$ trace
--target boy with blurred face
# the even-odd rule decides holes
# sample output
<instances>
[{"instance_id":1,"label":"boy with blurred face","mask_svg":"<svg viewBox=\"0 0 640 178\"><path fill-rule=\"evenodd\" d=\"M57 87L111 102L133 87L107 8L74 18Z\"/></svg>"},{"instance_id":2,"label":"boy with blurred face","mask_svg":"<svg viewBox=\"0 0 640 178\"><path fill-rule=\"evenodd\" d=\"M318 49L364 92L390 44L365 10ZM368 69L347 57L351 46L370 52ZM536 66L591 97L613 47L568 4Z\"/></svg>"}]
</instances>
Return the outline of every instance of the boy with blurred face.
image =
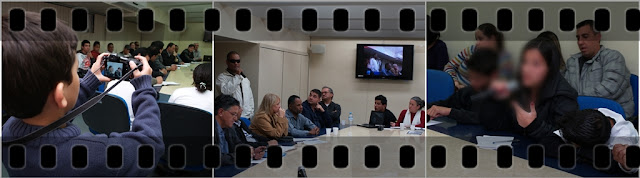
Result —
<instances>
[{"instance_id":1,"label":"boy with blurred face","mask_svg":"<svg viewBox=\"0 0 640 178\"><path fill-rule=\"evenodd\" d=\"M310 92L307 100L302 103L303 109L302 113L305 117L310 119L317 127L324 128L332 128L332 121L330 117L329 112L325 112L324 108L320 105L322 95L320 90L316 89L310 90Z\"/></svg>"},{"instance_id":2,"label":"boy with blurred face","mask_svg":"<svg viewBox=\"0 0 640 178\"><path fill-rule=\"evenodd\" d=\"M468 77L471 85L459 90L446 99L427 104L427 114L431 119L441 117L448 117L461 123L472 124L481 124L481 118L491 118L491 116L479 117L488 114L496 112L496 109L504 107L489 108L490 104L492 102L492 97L488 97L472 100L471 97L481 92L487 91L493 81L498 78L498 54L492 50L484 49L479 49L469 58L471 59L465 61L470 75Z\"/></svg>"}]
</instances>

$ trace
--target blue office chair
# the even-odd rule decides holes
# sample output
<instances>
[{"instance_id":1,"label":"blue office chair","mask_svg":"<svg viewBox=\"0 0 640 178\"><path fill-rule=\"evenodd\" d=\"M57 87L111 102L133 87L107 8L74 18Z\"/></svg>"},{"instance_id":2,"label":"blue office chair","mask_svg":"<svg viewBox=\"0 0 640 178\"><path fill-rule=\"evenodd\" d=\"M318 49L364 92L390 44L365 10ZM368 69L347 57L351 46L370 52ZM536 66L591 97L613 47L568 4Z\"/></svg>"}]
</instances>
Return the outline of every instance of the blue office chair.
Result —
<instances>
[{"instance_id":1,"label":"blue office chair","mask_svg":"<svg viewBox=\"0 0 640 178\"><path fill-rule=\"evenodd\" d=\"M211 113L200 109L173 103L159 102L158 104L161 114L161 124L163 135L163 139L165 146L165 153L161 158L160 164L167 163L169 152L169 147L172 145L183 145L185 149L186 159L184 170L196 172L199 171L206 171L204 168L203 157L203 153L205 145L213 144L212 137L211 139L213 117Z\"/></svg>"},{"instance_id":2,"label":"blue office chair","mask_svg":"<svg viewBox=\"0 0 640 178\"><path fill-rule=\"evenodd\" d=\"M626 118L624 111L624 110L621 105L616 102L615 101L604 98L589 96L578 96L577 101L578 99L579 109L582 110L587 109L606 108L611 110L623 116L623 118Z\"/></svg>"},{"instance_id":3,"label":"blue office chair","mask_svg":"<svg viewBox=\"0 0 640 178\"><path fill-rule=\"evenodd\" d=\"M250 127L251 123L251 122L248 118L242 117L240 117L240 120L244 123L245 123L247 127Z\"/></svg>"},{"instance_id":4,"label":"blue office chair","mask_svg":"<svg viewBox=\"0 0 640 178\"><path fill-rule=\"evenodd\" d=\"M638 116L638 76L633 74L631 74L630 81L630 83L632 87L635 107L634 108L634 116Z\"/></svg>"},{"instance_id":5,"label":"blue office chair","mask_svg":"<svg viewBox=\"0 0 640 178\"><path fill-rule=\"evenodd\" d=\"M431 103L436 101L443 100L447 98L454 93L455 89L453 80L449 74L445 72L437 70L427 69L427 103Z\"/></svg>"},{"instance_id":6,"label":"blue office chair","mask_svg":"<svg viewBox=\"0 0 640 178\"><path fill-rule=\"evenodd\" d=\"M107 94L98 103L86 111L82 113L83 119L85 123L89 128L90 131L95 134L102 134L100 133L108 134L112 132L125 132L130 131L130 118L127 104L124 99L116 95L111 94ZM95 92L96 95L102 92Z\"/></svg>"}]
</instances>

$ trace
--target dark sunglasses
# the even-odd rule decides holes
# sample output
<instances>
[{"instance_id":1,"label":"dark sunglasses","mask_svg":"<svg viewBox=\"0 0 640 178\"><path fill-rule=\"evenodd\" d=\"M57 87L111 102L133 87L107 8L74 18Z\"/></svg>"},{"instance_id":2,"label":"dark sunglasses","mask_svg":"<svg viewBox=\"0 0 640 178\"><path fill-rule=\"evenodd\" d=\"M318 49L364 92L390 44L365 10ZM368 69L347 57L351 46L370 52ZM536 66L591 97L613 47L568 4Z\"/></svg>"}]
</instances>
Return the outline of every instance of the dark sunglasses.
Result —
<instances>
[{"instance_id":1,"label":"dark sunglasses","mask_svg":"<svg viewBox=\"0 0 640 178\"><path fill-rule=\"evenodd\" d=\"M240 59L235 60L231 59L227 60L231 63L240 63Z\"/></svg>"}]
</instances>

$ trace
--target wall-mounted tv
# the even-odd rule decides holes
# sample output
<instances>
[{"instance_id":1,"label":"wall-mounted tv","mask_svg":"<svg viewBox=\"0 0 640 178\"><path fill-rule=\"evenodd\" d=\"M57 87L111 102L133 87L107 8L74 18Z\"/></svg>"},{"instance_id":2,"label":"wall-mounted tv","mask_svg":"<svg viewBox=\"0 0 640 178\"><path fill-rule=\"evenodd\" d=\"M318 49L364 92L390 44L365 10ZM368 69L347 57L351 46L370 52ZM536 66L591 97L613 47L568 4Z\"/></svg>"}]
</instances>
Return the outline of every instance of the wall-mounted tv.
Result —
<instances>
[{"instance_id":1,"label":"wall-mounted tv","mask_svg":"<svg viewBox=\"0 0 640 178\"><path fill-rule=\"evenodd\" d=\"M387 79L404 80L413 80L413 67L414 45L400 45L378 44L357 44L356 78Z\"/></svg>"}]
</instances>

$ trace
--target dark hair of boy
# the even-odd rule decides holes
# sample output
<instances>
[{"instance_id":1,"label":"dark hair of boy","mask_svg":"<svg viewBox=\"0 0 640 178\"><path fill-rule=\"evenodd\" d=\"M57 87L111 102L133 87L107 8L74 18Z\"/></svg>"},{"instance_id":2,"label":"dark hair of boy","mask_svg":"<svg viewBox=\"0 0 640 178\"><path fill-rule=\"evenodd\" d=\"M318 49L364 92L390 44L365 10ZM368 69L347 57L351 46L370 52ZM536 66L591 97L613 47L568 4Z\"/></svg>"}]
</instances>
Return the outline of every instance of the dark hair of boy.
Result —
<instances>
[{"instance_id":1,"label":"dark hair of boy","mask_svg":"<svg viewBox=\"0 0 640 178\"><path fill-rule=\"evenodd\" d=\"M225 95L224 94L217 96L214 100L214 109L216 113L214 114L218 114L218 110L221 109L225 110L225 111L234 106L239 106L240 104L238 100L229 95Z\"/></svg>"},{"instance_id":2,"label":"dark hair of boy","mask_svg":"<svg viewBox=\"0 0 640 178\"><path fill-rule=\"evenodd\" d=\"M100 44L100 42L99 41L95 41L93 44L93 46L101 45Z\"/></svg>"},{"instance_id":3,"label":"dark hair of boy","mask_svg":"<svg viewBox=\"0 0 640 178\"><path fill-rule=\"evenodd\" d=\"M140 55L144 57L145 56L149 55L150 58L152 56L148 54L150 53L149 52L147 48L140 48L136 49L136 50L132 52L132 56L135 56Z\"/></svg>"},{"instance_id":4,"label":"dark hair of boy","mask_svg":"<svg viewBox=\"0 0 640 178\"><path fill-rule=\"evenodd\" d=\"M311 92L314 93L316 93L320 98L322 96L321 91L318 89L312 89Z\"/></svg>"},{"instance_id":5,"label":"dark hair of boy","mask_svg":"<svg viewBox=\"0 0 640 178\"><path fill-rule=\"evenodd\" d=\"M199 65L194 69L193 74L193 79L194 83L193 83L196 87L197 91L201 92L205 92L207 90L212 90L212 63L206 63Z\"/></svg>"},{"instance_id":6,"label":"dark hair of boy","mask_svg":"<svg viewBox=\"0 0 640 178\"><path fill-rule=\"evenodd\" d=\"M84 46L84 44L91 44L90 41L86 40L84 40L81 42L81 46Z\"/></svg>"},{"instance_id":7,"label":"dark hair of boy","mask_svg":"<svg viewBox=\"0 0 640 178\"><path fill-rule=\"evenodd\" d=\"M157 47L159 49L163 49L164 45L165 44L161 41L153 41L150 46L150 47L153 46Z\"/></svg>"},{"instance_id":8,"label":"dark hair of boy","mask_svg":"<svg viewBox=\"0 0 640 178\"><path fill-rule=\"evenodd\" d=\"M587 19L589 20L585 20L580 22L576 25L576 29L580 28L584 26L588 25L590 26L592 31L593 31L595 35L596 34L600 33L599 31L595 29L594 22L594 20L593 20Z\"/></svg>"},{"instance_id":9,"label":"dark hair of boy","mask_svg":"<svg viewBox=\"0 0 640 178\"><path fill-rule=\"evenodd\" d=\"M54 31L43 33L41 30L41 21L39 13L25 12L25 28L21 31L11 31L9 27L9 16L2 16L2 57L3 89L2 88L3 103L2 110L8 115L18 118L28 118L33 117L41 113L43 108L52 89L60 82L72 83L72 66L76 63L75 50L77 46L77 37L74 31L69 28L58 28ZM60 21L56 21L56 26L60 27L65 25ZM54 72L42 72L44 71L56 71Z\"/></svg>"},{"instance_id":10,"label":"dark hair of boy","mask_svg":"<svg viewBox=\"0 0 640 178\"><path fill-rule=\"evenodd\" d=\"M194 44L190 44L189 43L188 48L193 47L195 48L195 45Z\"/></svg>"},{"instance_id":11,"label":"dark hair of boy","mask_svg":"<svg viewBox=\"0 0 640 178\"><path fill-rule=\"evenodd\" d=\"M169 43L167 46L167 48L169 48L175 45L174 43Z\"/></svg>"},{"instance_id":12,"label":"dark hair of boy","mask_svg":"<svg viewBox=\"0 0 640 178\"><path fill-rule=\"evenodd\" d=\"M427 45L431 45L432 44L438 40L440 36L440 34L439 32L435 32L431 30L431 26L430 24L431 18L428 14L427 16Z\"/></svg>"},{"instance_id":13,"label":"dark hair of boy","mask_svg":"<svg viewBox=\"0 0 640 178\"><path fill-rule=\"evenodd\" d=\"M467 68L472 71L488 76L490 76L497 71L498 67L498 61L499 55L495 52L491 50L481 49L479 49L471 55L469 59L465 61Z\"/></svg>"},{"instance_id":14,"label":"dark hair of boy","mask_svg":"<svg viewBox=\"0 0 640 178\"><path fill-rule=\"evenodd\" d=\"M586 109L586 110L567 112L557 120L562 136L568 141L576 144L582 147L590 147L599 144L605 144L609 139L612 127L611 128L610 118L606 116L597 110L593 109Z\"/></svg>"},{"instance_id":15,"label":"dark hair of boy","mask_svg":"<svg viewBox=\"0 0 640 178\"><path fill-rule=\"evenodd\" d=\"M288 98L287 102L288 106L292 106L290 105L294 104L295 100L300 98L300 97L296 95L292 95Z\"/></svg>"},{"instance_id":16,"label":"dark hair of boy","mask_svg":"<svg viewBox=\"0 0 640 178\"><path fill-rule=\"evenodd\" d=\"M112 46L114 44L112 43L108 43L107 47L108 46Z\"/></svg>"},{"instance_id":17,"label":"dark hair of boy","mask_svg":"<svg viewBox=\"0 0 640 178\"><path fill-rule=\"evenodd\" d=\"M386 105L387 105L387 99L386 97L382 95L377 95L379 96L376 96L374 100L380 100L381 102L381 104Z\"/></svg>"}]
</instances>

